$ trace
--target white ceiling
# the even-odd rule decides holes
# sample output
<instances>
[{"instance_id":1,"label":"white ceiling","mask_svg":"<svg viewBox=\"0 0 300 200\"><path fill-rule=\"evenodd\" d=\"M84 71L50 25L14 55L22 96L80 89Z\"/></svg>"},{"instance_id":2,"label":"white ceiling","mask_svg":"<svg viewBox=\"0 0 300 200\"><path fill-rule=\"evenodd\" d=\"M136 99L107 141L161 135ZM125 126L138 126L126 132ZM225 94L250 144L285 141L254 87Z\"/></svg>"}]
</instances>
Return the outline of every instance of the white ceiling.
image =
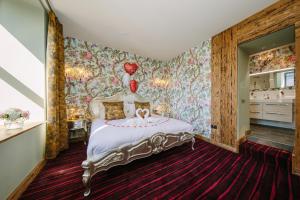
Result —
<instances>
[{"instance_id":1,"label":"white ceiling","mask_svg":"<svg viewBox=\"0 0 300 200\"><path fill-rule=\"evenodd\" d=\"M148 57L163 60L168 60L197 45L238 22L274 3L277 0L171 0L90 0L86 1L80 0L51 0L51 5L60 20L64 26L64 35L96 43L102 46L106 46Z\"/></svg>"}]
</instances>

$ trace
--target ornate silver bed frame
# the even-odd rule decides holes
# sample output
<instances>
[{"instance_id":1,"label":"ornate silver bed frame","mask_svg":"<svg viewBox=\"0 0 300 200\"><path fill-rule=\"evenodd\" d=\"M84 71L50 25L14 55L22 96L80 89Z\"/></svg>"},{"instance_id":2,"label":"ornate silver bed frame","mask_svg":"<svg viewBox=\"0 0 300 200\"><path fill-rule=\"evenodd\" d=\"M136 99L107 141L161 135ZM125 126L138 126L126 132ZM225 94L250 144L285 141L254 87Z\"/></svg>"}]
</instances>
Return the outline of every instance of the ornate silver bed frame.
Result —
<instances>
[{"instance_id":1,"label":"ornate silver bed frame","mask_svg":"<svg viewBox=\"0 0 300 200\"><path fill-rule=\"evenodd\" d=\"M188 142L192 142L192 150L194 150L194 146L195 140L194 136L190 133L184 132L185 133L174 134L170 134L158 133L149 138L142 141L135 145L126 146L110 153L103 158L96 161L90 161L86 160L82 162L82 168L84 169L83 178L82 180L85 188L84 196L89 196L91 189L91 179L96 173L107 170L115 166L127 164L135 160L153 155L169 149L173 147L181 145Z\"/></svg>"},{"instance_id":2,"label":"ornate silver bed frame","mask_svg":"<svg viewBox=\"0 0 300 200\"><path fill-rule=\"evenodd\" d=\"M87 160L83 161L81 165L84 170L83 176L82 180L85 188L84 196L89 196L91 189L91 178L97 173L102 171L106 171L114 166L123 165L127 164L135 160L153 155L169 149L173 147L181 145L188 142L192 142L192 150L194 150L195 139L193 134L187 132L183 132L178 134L164 133L157 133L149 138L142 141L135 145L131 145L120 148L111 152L104 157L98 160L94 161ZM91 113L96 117L101 117L101 111L99 112L102 108L99 109L99 104L104 101L119 101L121 100L127 103L131 104L135 101L146 101L144 98L136 94L125 94L123 92L108 98L96 98L92 101L90 105Z\"/></svg>"}]
</instances>

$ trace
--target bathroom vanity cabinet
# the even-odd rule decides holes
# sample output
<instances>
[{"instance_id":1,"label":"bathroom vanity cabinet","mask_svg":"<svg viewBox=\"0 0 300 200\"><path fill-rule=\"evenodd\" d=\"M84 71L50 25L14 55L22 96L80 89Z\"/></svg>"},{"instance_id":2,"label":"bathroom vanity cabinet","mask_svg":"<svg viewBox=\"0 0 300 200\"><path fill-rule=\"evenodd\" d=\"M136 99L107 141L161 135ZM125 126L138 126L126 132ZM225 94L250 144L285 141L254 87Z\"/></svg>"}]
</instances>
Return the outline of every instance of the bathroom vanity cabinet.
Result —
<instances>
[{"instance_id":1,"label":"bathroom vanity cabinet","mask_svg":"<svg viewBox=\"0 0 300 200\"><path fill-rule=\"evenodd\" d=\"M249 110L250 114L250 118L255 119L267 120L276 121L282 122L293 123L293 109L294 105L293 100L289 100L291 101L278 102L274 101L266 101L268 102L260 101L251 101Z\"/></svg>"}]
</instances>

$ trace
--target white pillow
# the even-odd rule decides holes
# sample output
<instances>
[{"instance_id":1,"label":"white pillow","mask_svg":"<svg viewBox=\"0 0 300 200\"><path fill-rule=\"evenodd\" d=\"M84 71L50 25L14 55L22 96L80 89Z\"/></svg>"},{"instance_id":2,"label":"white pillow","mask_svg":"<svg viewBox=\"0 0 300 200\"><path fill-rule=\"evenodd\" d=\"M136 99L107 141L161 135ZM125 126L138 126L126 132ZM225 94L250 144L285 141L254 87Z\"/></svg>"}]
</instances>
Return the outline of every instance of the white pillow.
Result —
<instances>
[{"instance_id":1,"label":"white pillow","mask_svg":"<svg viewBox=\"0 0 300 200\"><path fill-rule=\"evenodd\" d=\"M123 98L124 106L124 111L126 118L133 118L135 115L135 107L134 103L135 97L134 95L125 95L121 98Z\"/></svg>"},{"instance_id":2,"label":"white pillow","mask_svg":"<svg viewBox=\"0 0 300 200\"><path fill-rule=\"evenodd\" d=\"M135 116L135 106L134 101L143 102L150 102L150 111L151 115L152 113L153 106L152 101L147 101L138 95L136 94L122 95L124 94L117 94L117 96L113 96L115 97L110 99L103 98L95 99L91 101L89 106L90 112L93 118L96 118L105 119L105 108L102 102L110 102L123 101L124 105L124 113L126 117L127 118L131 118Z\"/></svg>"},{"instance_id":3,"label":"white pillow","mask_svg":"<svg viewBox=\"0 0 300 200\"><path fill-rule=\"evenodd\" d=\"M90 111L92 115L93 118L96 118L105 119L105 108L102 103L103 102L97 101L92 101L90 104Z\"/></svg>"},{"instance_id":4,"label":"white pillow","mask_svg":"<svg viewBox=\"0 0 300 200\"><path fill-rule=\"evenodd\" d=\"M135 115L135 106L133 102L128 102L124 101L124 111L126 118L133 118Z\"/></svg>"}]
</instances>

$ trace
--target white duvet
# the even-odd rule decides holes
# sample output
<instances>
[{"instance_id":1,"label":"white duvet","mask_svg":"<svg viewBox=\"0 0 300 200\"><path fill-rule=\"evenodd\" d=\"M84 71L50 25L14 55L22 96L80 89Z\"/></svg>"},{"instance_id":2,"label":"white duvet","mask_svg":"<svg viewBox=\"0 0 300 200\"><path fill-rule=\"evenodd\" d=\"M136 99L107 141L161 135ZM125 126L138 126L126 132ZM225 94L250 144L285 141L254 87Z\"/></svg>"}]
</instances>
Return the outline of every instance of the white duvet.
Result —
<instances>
[{"instance_id":1,"label":"white duvet","mask_svg":"<svg viewBox=\"0 0 300 200\"><path fill-rule=\"evenodd\" d=\"M176 134L182 132L193 132L193 127L189 124L179 120L157 116L150 116L147 121L141 121L136 118L126 119L107 121L99 119L93 121L87 151L87 159L93 161L100 159L112 151L125 146L132 144L132 145L136 144L145 139L150 137L155 134L159 132L166 133L171 133Z\"/></svg>"}]
</instances>

